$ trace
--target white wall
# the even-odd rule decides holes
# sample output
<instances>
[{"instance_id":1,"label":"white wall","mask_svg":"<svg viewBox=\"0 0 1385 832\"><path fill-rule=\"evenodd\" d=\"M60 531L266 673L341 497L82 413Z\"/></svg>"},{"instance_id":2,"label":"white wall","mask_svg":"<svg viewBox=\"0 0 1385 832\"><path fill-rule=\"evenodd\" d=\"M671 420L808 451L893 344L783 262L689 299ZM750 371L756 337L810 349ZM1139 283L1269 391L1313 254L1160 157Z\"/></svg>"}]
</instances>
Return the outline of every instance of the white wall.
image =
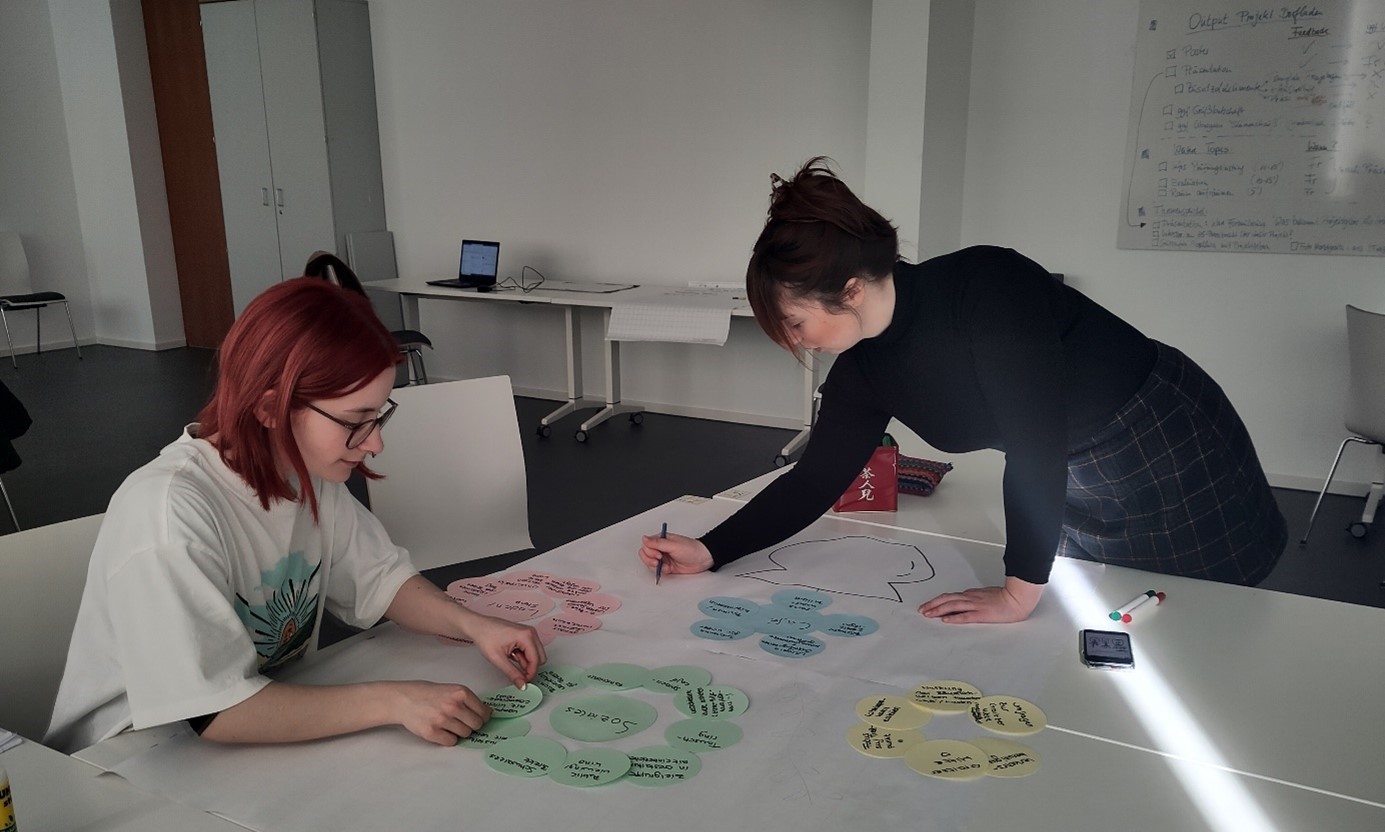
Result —
<instances>
[{"instance_id":1,"label":"white wall","mask_svg":"<svg viewBox=\"0 0 1385 832\"><path fill-rule=\"evenodd\" d=\"M90 290L94 335L103 343L142 348L159 348L184 344L166 202L140 6L136 0L49 0L66 132Z\"/></svg>"},{"instance_id":2,"label":"white wall","mask_svg":"<svg viewBox=\"0 0 1385 832\"><path fill-rule=\"evenodd\" d=\"M0 11L0 150L0 227L20 232L29 260L34 287L67 295L80 340L91 338L90 294L81 238L74 181L66 135L51 21L46 0L6 0ZM45 309L44 346L70 346L69 334L60 309ZM11 315L10 324L18 349L31 348L35 338L33 314Z\"/></svg>"},{"instance_id":3,"label":"white wall","mask_svg":"<svg viewBox=\"0 0 1385 832\"><path fill-rule=\"evenodd\" d=\"M963 218L963 244L998 243L1022 250L1149 334L1186 352L1220 382L1246 422L1273 484L1317 488L1344 433L1342 418L1347 376L1344 307L1348 303L1385 311L1385 260L1373 257L1126 251L1115 248L1132 81L1138 0L1114 0L1097 4L1081 0L977 0ZM1371 450L1345 459L1338 475L1347 482L1368 482Z\"/></svg>"},{"instance_id":4,"label":"white wall","mask_svg":"<svg viewBox=\"0 0 1385 832\"><path fill-rule=\"evenodd\" d=\"M518 0L502 3L444 0L373 0L371 12L387 211L402 275L456 272L458 242L465 236L501 240L501 278L530 265L552 278L683 284L690 280L740 280L768 203L770 171L786 173L813 154L830 153L858 182L863 173L870 30L870 2L702 0L692 3L639 0ZM769 346L752 323L736 322L728 349L634 345L623 352L625 398L779 416L791 424L801 409L801 375L790 357ZM423 302L422 328L440 349L427 360L441 376L510 372L518 389L563 388L561 314L535 309L480 310ZM588 378L596 378L600 343L588 342Z\"/></svg>"}]
</instances>

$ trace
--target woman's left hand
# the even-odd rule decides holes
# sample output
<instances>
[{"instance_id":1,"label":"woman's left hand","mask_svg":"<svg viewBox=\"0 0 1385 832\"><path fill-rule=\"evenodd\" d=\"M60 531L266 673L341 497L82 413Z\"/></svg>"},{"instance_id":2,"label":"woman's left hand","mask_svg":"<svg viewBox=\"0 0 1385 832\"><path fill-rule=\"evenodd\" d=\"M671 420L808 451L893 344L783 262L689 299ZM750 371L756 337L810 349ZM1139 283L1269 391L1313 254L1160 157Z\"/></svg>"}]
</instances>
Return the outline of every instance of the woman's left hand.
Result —
<instances>
[{"instance_id":1,"label":"woman's left hand","mask_svg":"<svg viewBox=\"0 0 1385 832\"><path fill-rule=\"evenodd\" d=\"M532 627L489 616L473 614L466 623L466 637L472 641L488 661L505 673L516 687L522 687L534 678L540 666L546 662L546 653L537 633Z\"/></svg>"},{"instance_id":2,"label":"woman's left hand","mask_svg":"<svg viewBox=\"0 0 1385 832\"><path fill-rule=\"evenodd\" d=\"M945 623L953 624L968 623L1009 623L1025 620L1035 608L1044 590L1044 585L1030 583L1012 576L1006 578L1004 586L981 587L968 589L958 593L944 593L928 601L919 607L919 611L924 617L939 618Z\"/></svg>"}]
</instances>

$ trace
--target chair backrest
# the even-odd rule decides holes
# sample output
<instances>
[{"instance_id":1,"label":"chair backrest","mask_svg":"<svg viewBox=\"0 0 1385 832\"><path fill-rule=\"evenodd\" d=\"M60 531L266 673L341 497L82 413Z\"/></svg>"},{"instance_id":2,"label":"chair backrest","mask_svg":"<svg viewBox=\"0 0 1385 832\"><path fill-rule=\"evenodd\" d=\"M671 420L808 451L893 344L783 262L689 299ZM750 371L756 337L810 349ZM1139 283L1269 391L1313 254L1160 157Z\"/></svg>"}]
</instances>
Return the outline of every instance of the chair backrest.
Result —
<instances>
[{"instance_id":1,"label":"chair backrest","mask_svg":"<svg viewBox=\"0 0 1385 832\"><path fill-rule=\"evenodd\" d=\"M320 250L313 253L304 267L304 276L327 280L343 288L364 296L366 293L357 275L347 264L334 254Z\"/></svg>"},{"instance_id":2,"label":"chair backrest","mask_svg":"<svg viewBox=\"0 0 1385 832\"><path fill-rule=\"evenodd\" d=\"M20 235L16 231L0 230L0 295L28 294L33 292L29 266Z\"/></svg>"},{"instance_id":3,"label":"chair backrest","mask_svg":"<svg viewBox=\"0 0 1385 832\"><path fill-rule=\"evenodd\" d=\"M368 231L346 233L347 259L351 267L362 280L373 281L397 279L398 274L395 250L392 232L388 231Z\"/></svg>"},{"instance_id":4,"label":"chair backrest","mask_svg":"<svg viewBox=\"0 0 1385 832\"><path fill-rule=\"evenodd\" d=\"M1385 442L1385 315L1346 305L1350 377L1347 406L1344 421L1348 430L1364 438Z\"/></svg>"},{"instance_id":5,"label":"chair backrest","mask_svg":"<svg viewBox=\"0 0 1385 832\"><path fill-rule=\"evenodd\" d=\"M387 478L368 483L371 507L396 543L409 550L416 568L426 569L530 548L525 467L510 379L507 375L399 388L391 394L400 407L385 431L385 451L369 464Z\"/></svg>"},{"instance_id":6,"label":"chair backrest","mask_svg":"<svg viewBox=\"0 0 1385 832\"><path fill-rule=\"evenodd\" d=\"M60 683L94 545L104 515L95 515L0 537L0 631L0 675L4 680L4 690L0 697L0 726L34 740L41 740L49 722Z\"/></svg>"}]
</instances>

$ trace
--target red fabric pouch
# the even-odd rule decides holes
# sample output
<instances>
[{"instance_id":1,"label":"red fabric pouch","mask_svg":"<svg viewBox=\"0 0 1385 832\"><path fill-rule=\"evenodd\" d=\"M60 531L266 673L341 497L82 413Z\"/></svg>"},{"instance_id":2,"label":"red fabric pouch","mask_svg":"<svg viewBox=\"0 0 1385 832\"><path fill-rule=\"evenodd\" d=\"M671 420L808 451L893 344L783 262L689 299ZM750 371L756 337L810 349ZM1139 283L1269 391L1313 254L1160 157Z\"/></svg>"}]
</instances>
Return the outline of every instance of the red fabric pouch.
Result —
<instances>
[{"instance_id":1,"label":"red fabric pouch","mask_svg":"<svg viewBox=\"0 0 1385 832\"><path fill-rule=\"evenodd\" d=\"M866 466L854 480L851 485L835 503L833 510L837 512L880 511L897 511L898 479L897 472L899 453L893 438L886 434L880 446L876 447Z\"/></svg>"}]
</instances>

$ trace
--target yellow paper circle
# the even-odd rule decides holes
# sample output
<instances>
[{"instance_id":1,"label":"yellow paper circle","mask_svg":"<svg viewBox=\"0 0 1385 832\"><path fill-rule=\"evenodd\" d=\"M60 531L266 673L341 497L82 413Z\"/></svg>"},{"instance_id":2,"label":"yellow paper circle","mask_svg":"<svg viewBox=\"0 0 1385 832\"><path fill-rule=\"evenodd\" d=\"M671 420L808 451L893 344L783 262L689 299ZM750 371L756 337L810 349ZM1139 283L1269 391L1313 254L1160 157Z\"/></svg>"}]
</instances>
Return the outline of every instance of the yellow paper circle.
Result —
<instances>
[{"instance_id":1,"label":"yellow paper circle","mask_svg":"<svg viewBox=\"0 0 1385 832\"><path fill-rule=\"evenodd\" d=\"M891 695L876 695L863 698L856 705L856 714L862 721L875 726L895 731L905 731L920 728L932 718L930 712L913 704L903 697Z\"/></svg>"},{"instance_id":2,"label":"yellow paper circle","mask_svg":"<svg viewBox=\"0 0 1385 832\"><path fill-rule=\"evenodd\" d=\"M896 758L904 756L908 748L924 741L924 735L917 731L894 731L866 723L859 723L847 731L847 741L857 751L873 758Z\"/></svg>"},{"instance_id":3,"label":"yellow paper circle","mask_svg":"<svg viewBox=\"0 0 1385 832\"><path fill-rule=\"evenodd\" d=\"M998 695L984 697L972 706L971 715L978 724L987 729L997 733L1015 735L1025 735L1035 733L1047 725L1046 715L1036 706L1025 700L1013 696Z\"/></svg>"},{"instance_id":4,"label":"yellow paper circle","mask_svg":"<svg viewBox=\"0 0 1385 832\"><path fill-rule=\"evenodd\" d=\"M996 737L977 737L968 741L988 754L989 769L987 774L994 777L1011 778L1028 776L1037 771L1041 760L1032 748L1013 741Z\"/></svg>"},{"instance_id":5,"label":"yellow paper circle","mask_svg":"<svg viewBox=\"0 0 1385 832\"><path fill-rule=\"evenodd\" d=\"M923 775L942 779L961 780L975 779L988 773L990 756L975 745L957 740L938 739L925 741L907 749L904 758L909 767Z\"/></svg>"},{"instance_id":6,"label":"yellow paper circle","mask_svg":"<svg viewBox=\"0 0 1385 832\"><path fill-rule=\"evenodd\" d=\"M974 686L964 682L952 680L939 680L920 684L910 692L910 700L915 704L935 712L958 713L966 711L982 697L981 691Z\"/></svg>"}]
</instances>

